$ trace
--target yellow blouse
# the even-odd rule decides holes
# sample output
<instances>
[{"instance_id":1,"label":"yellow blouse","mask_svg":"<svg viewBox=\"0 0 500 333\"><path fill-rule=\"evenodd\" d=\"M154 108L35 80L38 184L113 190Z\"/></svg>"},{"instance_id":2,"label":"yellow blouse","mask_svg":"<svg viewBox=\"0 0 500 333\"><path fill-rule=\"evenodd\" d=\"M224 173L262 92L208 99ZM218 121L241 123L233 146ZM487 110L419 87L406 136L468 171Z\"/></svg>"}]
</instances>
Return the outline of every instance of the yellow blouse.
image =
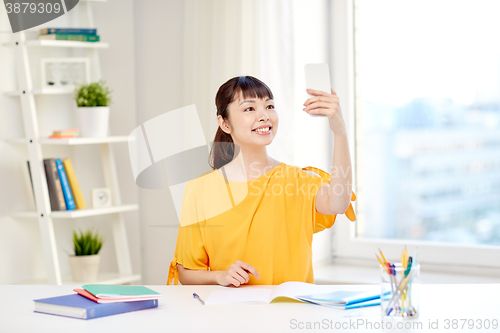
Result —
<instances>
[{"instance_id":1,"label":"yellow blouse","mask_svg":"<svg viewBox=\"0 0 500 333\"><path fill-rule=\"evenodd\" d=\"M178 276L177 263L188 269L199 270L226 270L238 260L248 263L254 267L260 275L260 280L251 275L248 284L276 285L288 281L297 281L314 283L312 264L312 234L331 227L335 223L336 215L324 215L315 210L315 198L320 187L330 182L330 174L317 168L309 167L301 169L297 166L281 164L258 178L245 182L235 182L226 178L217 170L213 170L187 183L185 188L175 255L170 265L167 285L173 280L178 285ZM356 218L351 204L345 215L353 222ZM317 173L320 177L312 175L301 170L309 170ZM350 200L356 200L353 192Z\"/></svg>"}]
</instances>

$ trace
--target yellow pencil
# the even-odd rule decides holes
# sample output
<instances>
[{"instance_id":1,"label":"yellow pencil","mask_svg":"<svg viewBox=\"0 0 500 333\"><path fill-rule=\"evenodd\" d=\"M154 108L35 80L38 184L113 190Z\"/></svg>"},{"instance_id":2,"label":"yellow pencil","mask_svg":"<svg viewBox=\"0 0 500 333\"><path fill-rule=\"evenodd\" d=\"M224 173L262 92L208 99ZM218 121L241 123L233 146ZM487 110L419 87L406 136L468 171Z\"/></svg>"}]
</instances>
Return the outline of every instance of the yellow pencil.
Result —
<instances>
[{"instance_id":1,"label":"yellow pencil","mask_svg":"<svg viewBox=\"0 0 500 333\"><path fill-rule=\"evenodd\" d=\"M383 267L387 266L382 262L382 261L379 256L375 254L378 260Z\"/></svg>"},{"instance_id":2,"label":"yellow pencil","mask_svg":"<svg viewBox=\"0 0 500 333\"><path fill-rule=\"evenodd\" d=\"M408 265L408 251L406 249L406 244L405 246L405 269Z\"/></svg>"},{"instance_id":3,"label":"yellow pencil","mask_svg":"<svg viewBox=\"0 0 500 333\"><path fill-rule=\"evenodd\" d=\"M406 268L405 254L403 250L401 256L401 266L404 268ZM404 275L404 269L401 270L401 275Z\"/></svg>"},{"instance_id":4,"label":"yellow pencil","mask_svg":"<svg viewBox=\"0 0 500 333\"><path fill-rule=\"evenodd\" d=\"M386 261L385 257L379 247L379 251L383 260L385 264L386 266L387 264L387 259Z\"/></svg>"},{"instance_id":5,"label":"yellow pencil","mask_svg":"<svg viewBox=\"0 0 500 333\"><path fill-rule=\"evenodd\" d=\"M403 309L404 311L405 307L405 303L407 292L407 290L406 287L402 295L401 296L401 309Z\"/></svg>"},{"instance_id":6,"label":"yellow pencil","mask_svg":"<svg viewBox=\"0 0 500 333\"><path fill-rule=\"evenodd\" d=\"M390 272L387 267L380 258L380 256L379 258L376 254L376 256L378 260L382 266L386 271L389 275L390 273Z\"/></svg>"}]
</instances>

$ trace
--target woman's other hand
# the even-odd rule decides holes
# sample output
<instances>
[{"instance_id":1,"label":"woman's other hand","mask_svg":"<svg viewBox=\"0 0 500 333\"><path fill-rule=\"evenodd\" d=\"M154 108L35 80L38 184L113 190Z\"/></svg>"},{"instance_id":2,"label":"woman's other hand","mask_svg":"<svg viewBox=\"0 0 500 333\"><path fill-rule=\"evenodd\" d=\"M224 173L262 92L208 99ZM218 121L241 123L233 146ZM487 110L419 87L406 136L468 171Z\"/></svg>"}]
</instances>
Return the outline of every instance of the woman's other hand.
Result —
<instances>
[{"instance_id":1,"label":"woman's other hand","mask_svg":"<svg viewBox=\"0 0 500 333\"><path fill-rule=\"evenodd\" d=\"M345 124L342 115L339 103L339 98L336 93L332 88L331 90L331 94L322 91L310 89L305 89L308 93L315 96L306 100L303 111L313 115L322 115L328 117L330 125L330 127L334 133L345 133Z\"/></svg>"},{"instance_id":2,"label":"woman's other hand","mask_svg":"<svg viewBox=\"0 0 500 333\"><path fill-rule=\"evenodd\" d=\"M238 260L230 266L228 270L224 271L220 271L220 273L217 277L216 280L219 285L226 286L232 286L237 287L248 282L250 277L249 274L250 273L260 280L260 276L255 268L251 265L242 261Z\"/></svg>"}]
</instances>

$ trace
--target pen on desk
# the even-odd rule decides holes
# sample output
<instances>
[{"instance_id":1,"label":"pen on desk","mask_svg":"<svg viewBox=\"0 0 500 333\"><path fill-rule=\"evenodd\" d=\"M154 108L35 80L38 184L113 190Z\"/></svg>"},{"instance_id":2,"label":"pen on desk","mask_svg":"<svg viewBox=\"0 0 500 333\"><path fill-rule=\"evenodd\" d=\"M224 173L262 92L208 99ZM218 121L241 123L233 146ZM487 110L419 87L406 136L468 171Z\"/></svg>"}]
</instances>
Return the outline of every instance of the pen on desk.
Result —
<instances>
[{"instance_id":1,"label":"pen on desk","mask_svg":"<svg viewBox=\"0 0 500 333\"><path fill-rule=\"evenodd\" d=\"M193 292L193 297L199 300L203 306L204 304L205 306L205 302L200 298L198 294L194 293Z\"/></svg>"}]
</instances>

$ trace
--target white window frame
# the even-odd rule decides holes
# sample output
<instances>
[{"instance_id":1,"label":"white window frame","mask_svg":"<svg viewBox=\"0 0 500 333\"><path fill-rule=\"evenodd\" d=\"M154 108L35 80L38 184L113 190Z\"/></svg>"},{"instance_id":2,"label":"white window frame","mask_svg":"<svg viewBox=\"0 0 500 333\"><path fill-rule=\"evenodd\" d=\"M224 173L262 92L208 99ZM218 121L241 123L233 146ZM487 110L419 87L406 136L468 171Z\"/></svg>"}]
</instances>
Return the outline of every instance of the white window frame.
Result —
<instances>
[{"instance_id":1,"label":"white window frame","mask_svg":"<svg viewBox=\"0 0 500 333\"><path fill-rule=\"evenodd\" d=\"M348 220L345 216L341 215L336 220L332 242L332 258L341 262L359 262L359 259L370 260L375 266L377 262L376 255L380 247L386 256L392 258L399 258L402 249L406 245L411 255L414 248L418 246L418 261L432 267L439 267L441 271L460 273L475 270L491 271L498 275L500 267L500 246L467 244L463 245L425 241L410 240L363 238L356 238L356 224ZM331 2L330 12L333 28L330 42L333 86L337 87L341 108L347 128L353 169L353 188L356 195L362 196L362 193L356 192L356 140L355 114L356 98L354 32L354 20L355 10L358 0L340 0ZM366 219L362 212L358 213L356 201L353 205L358 219Z\"/></svg>"}]
</instances>

